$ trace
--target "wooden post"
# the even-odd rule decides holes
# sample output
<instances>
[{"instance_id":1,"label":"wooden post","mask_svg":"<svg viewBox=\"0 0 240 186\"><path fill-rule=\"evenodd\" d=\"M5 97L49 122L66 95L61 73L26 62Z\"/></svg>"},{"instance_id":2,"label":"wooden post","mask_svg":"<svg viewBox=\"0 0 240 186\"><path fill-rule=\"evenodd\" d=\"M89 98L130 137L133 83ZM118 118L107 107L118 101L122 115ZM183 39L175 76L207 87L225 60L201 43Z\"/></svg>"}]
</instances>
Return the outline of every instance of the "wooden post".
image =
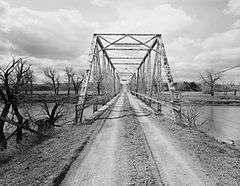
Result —
<instances>
[{"instance_id":1,"label":"wooden post","mask_svg":"<svg viewBox=\"0 0 240 186\"><path fill-rule=\"evenodd\" d=\"M161 105L160 103L157 103L157 112L161 113L162 112Z\"/></svg>"},{"instance_id":2,"label":"wooden post","mask_svg":"<svg viewBox=\"0 0 240 186\"><path fill-rule=\"evenodd\" d=\"M97 111L98 109L98 98L96 98L96 101L93 105L93 113Z\"/></svg>"}]
</instances>

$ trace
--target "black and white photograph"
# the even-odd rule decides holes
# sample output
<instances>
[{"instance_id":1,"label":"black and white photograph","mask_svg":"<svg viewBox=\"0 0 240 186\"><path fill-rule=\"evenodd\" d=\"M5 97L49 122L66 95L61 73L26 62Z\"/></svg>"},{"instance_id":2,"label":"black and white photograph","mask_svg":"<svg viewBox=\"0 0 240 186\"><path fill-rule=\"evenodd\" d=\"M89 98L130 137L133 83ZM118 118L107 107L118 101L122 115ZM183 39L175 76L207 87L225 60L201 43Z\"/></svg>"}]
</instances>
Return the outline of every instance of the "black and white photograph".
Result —
<instances>
[{"instance_id":1,"label":"black and white photograph","mask_svg":"<svg viewBox=\"0 0 240 186\"><path fill-rule=\"evenodd\" d=\"M240 186L240 0L0 0L0 186L155 186Z\"/></svg>"}]
</instances>

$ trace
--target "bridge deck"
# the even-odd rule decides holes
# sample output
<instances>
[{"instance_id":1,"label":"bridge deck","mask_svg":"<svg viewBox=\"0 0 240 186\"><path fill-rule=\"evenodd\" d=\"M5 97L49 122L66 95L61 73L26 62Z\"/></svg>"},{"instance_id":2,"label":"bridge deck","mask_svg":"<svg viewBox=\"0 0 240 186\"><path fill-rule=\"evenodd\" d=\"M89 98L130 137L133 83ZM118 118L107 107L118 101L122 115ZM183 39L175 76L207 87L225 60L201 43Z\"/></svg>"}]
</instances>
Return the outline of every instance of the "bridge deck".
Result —
<instances>
[{"instance_id":1,"label":"bridge deck","mask_svg":"<svg viewBox=\"0 0 240 186\"><path fill-rule=\"evenodd\" d=\"M214 185L215 181L213 177L206 176L196 160L191 157L181 150L181 148L171 136L163 130L159 124L159 120L153 116L153 111L137 98L125 90L121 94L115 106L106 120L102 129L97 135L87 154L83 159L76 162L67 175L62 185L117 185L140 184L145 184L160 185L164 184L177 185Z\"/></svg>"}]
</instances>

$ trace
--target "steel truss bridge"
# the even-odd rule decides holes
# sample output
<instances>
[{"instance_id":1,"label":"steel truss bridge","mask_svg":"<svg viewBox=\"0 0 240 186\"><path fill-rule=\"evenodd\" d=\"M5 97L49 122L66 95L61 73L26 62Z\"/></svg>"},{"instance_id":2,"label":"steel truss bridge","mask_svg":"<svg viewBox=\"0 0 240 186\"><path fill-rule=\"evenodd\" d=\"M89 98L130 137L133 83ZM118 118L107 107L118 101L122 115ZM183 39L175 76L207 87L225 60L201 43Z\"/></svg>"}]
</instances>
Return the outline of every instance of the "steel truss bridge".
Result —
<instances>
[{"instance_id":1,"label":"steel truss bridge","mask_svg":"<svg viewBox=\"0 0 240 186\"><path fill-rule=\"evenodd\" d=\"M118 94L121 88L121 82L126 82L131 92L131 93L144 100L149 104L153 103L157 103L159 112L161 109L161 105L164 104L169 106L175 111L179 111L180 108L178 102L180 98L180 94L175 90L174 81L166 54L165 48L161 34L103 34L94 34L92 39L88 58L89 68L86 72L80 94L78 103L76 106L76 123L82 122L83 112L86 105L91 104L89 100L97 100L98 103L92 103L96 105L101 102L102 105L104 101L107 101ZM161 97L163 89L163 78L167 82L170 98L168 101L163 101ZM97 106L93 106L94 110L97 110Z\"/></svg>"}]
</instances>

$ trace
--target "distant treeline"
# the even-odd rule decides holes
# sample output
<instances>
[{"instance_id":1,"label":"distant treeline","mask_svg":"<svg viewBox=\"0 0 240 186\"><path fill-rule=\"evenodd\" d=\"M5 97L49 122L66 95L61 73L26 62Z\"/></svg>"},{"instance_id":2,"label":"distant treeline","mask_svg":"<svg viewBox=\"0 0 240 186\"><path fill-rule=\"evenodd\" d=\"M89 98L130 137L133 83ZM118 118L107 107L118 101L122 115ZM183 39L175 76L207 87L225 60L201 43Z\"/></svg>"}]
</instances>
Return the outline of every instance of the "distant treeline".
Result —
<instances>
[{"instance_id":1,"label":"distant treeline","mask_svg":"<svg viewBox=\"0 0 240 186\"><path fill-rule=\"evenodd\" d=\"M184 81L182 82L176 82L175 84L177 92L178 91L202 91L203 86L201 83L192 81ZM52 91L52 87L50 84L46 84L47 83L43 84L34 84L33 87L33 91ZM226 85L222 84L216 84L215 91L222 92L224 92L226 88L225 89ZM68 84L66 83L61 83L60 86L60 91L64 91L64 92L68 90ZM163 82L163 89L167 91L168 89L167 83L165 82ZM70 85L70 86L71 91L75 90L74 89L72 85ZM90 88L91 90L91 86L89 86ZM230 89L229 91L231 91Z\"/></svg>"},{"instance_id":2,"label":"distant treeline","mask_svg":"<svg viewBox=\"0 0 240 186\"><path fill-rule=\"evenodd\" d=\"M52 91L52 85L44 83L45 84L33 84L33 91ZM60 83L60 91L67 91L68 89L68 84L66 83ZM73 90L74 90L73 86L71 85L70 84L70 89Z\"/></svg>"},{"instance_id":3,"label":"distant treeline","mask_svg":"<svg viewBox=\"0 0 240 186\"><path fill-rule=\"evenodd\" d=\"M201 91L202 88L200 87L202 87L200 83L197 83L192 81L192 82L185 81L183 82L177 82L176 85L176 89L179 91Z\"/></svg>"},{"instance_id":4,"label":"distant treeline","mask_svg":"<svg viewBox=\"0 0 240 186\"><path fill-rule=\"evenodd\" d=\"M201 91L201 85L200 83L192 82L185 81L181 82L176 82L175 85L177 91ZM165 92L166 91L168 90L168 86L166 82L163 82L162 84L162 88ZM154 83L154 89L157 89L157 85L158 84Z\"/></svg>"},{"instance_id":5,"label":"distant treeline","mask_svg":"<svg viewBox=\"0 0 240 186\"><path fill-rule=\"evenodd\" d=\"M209 93L209 86L203 84L198 82L190 81L185 81L181 82L176 82L175 84L177 92L178 91L202 91L204 93ZM216 84L214 88L214 91L219 92L231 92L238 91L240 89L240 85L232 86L230 85L232 84ZM168 87L166 82L163 82L162 86L164 91L168 91ZM154 84L154 89L157 89L157 85Z\"/></svg>"}]
</instances>

